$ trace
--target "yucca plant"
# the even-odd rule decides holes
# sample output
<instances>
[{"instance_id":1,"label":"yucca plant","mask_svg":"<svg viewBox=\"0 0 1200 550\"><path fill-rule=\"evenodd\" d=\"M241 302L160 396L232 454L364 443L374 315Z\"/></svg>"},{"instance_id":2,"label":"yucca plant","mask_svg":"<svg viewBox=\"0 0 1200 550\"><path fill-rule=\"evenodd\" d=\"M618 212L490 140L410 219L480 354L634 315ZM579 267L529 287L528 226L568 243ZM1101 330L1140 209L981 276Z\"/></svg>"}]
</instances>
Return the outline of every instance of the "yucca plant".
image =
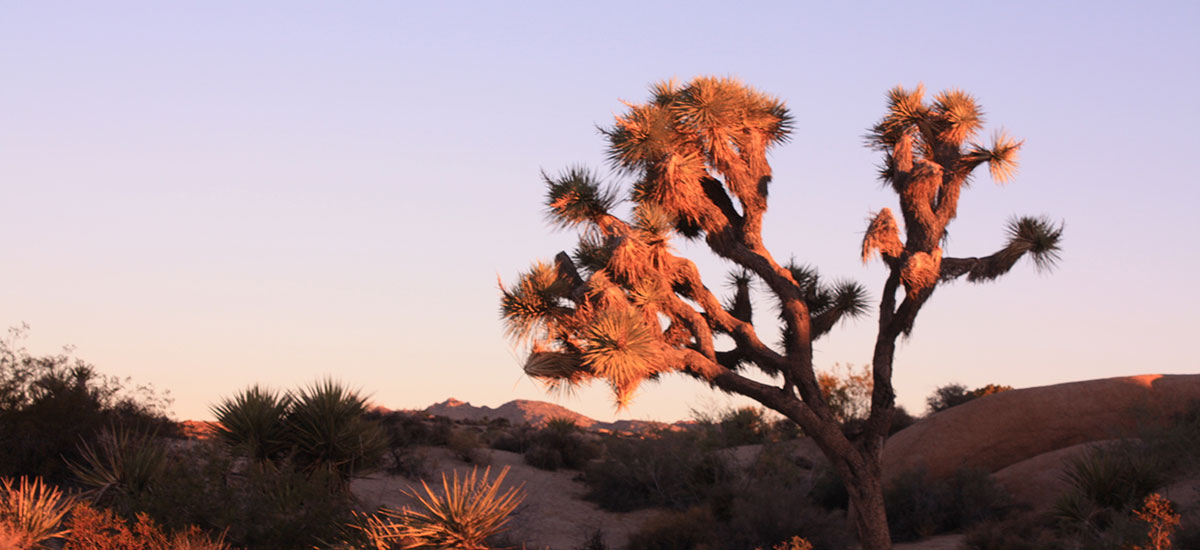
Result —
<instances>
[{"instance_id":1,"label":"yucca plant","mask_svg":"<svg viewBox=\"0 0 1200 550\"><path fill-rule=\"evenodd\" d=\"M364 418L367 408L366 398L336 381L326 378L298 391L286 417L287 437L293 448L293 457L297 464L308 470L325 469L344 481L379 467L388 448L387 435L377 423Z\"/></svg>"},{"instance_id":2,"label":"yucca plant","mask_svg":"<svg viewBox=\"0 0 1200 550\"><path fill-rule=\"evenodd\" d=\"M431 550L451 548L465 550L488 550L487 539L503 531L510 515L525 498L521 486L500 490L509 470L506 466L494 480L489 480L490 468L485 469L481 476L477 468L460 478L457 470L449 480L443 473L441 491L436 491L422 481L423 491L405 493L419 502L421 509L396 511L383 510L377 529L391 523L390 531L377 531L390 534L386 538L397 542L405 549Z\"/></svg>"},{"instance_id":3,"label":"yucca plant","mask_svg":"<svg viewBox=\"0 0 1200 550\"><path fill-rule=\"evenodd\" d=\"M254 385L211 407L211 411L217 420L216 436L228 445L245 453L258 462L279 458L287 453L290 447L287 437L285 418L293 400L289 394Z\"/></svg>"},{"instance_id":4,"label":"yucca plant","mask_svg":"<svg viewBox=\"0 0 1200 550\"><path fill-rule=\"evenodd\" d=\"M114 427L102 433L94 446L87 443L80 443L79 450L82 462L67 461L68 466L78 481L88 488L86 495L98 502L112 493L139 495L150 489L165 471L167 464L166 448L157 441L153 432L132 430L119 427Z\"/></svg>"},{"instance_id":5,"label":"yucca plant","mask_svg":"<svg viewBox=\"0 0 1200 550\"><path fill-rule=\"evenodd\" d=\"M51 539L67 534L68 530L61 527L64 516L70 509L74 501L57 489L46 485L38 478L31 481L26 477L22 477L15 481L10 478L0 478L0 535L17 548L31 548Z\"/></svg>"}]
</instances>

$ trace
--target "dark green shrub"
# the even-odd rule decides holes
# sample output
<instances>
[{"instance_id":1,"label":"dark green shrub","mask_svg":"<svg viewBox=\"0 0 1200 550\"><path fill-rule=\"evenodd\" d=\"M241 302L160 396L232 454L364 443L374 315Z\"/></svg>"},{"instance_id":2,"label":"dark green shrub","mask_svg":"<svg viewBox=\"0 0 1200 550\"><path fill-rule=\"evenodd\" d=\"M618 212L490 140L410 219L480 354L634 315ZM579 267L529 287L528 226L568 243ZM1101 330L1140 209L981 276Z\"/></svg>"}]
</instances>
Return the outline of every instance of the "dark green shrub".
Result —
<instances>
[{"instance_id":1,"label":"dark green shrub","mask_svg":"<svg viewBox=\"0 0 1200 550\"><path fill-rule=\"evenodd\" d=\"M987 472L973 469L959 469L947 479L932 479L922 467L898 475L884 494L888 513L889 525L894 540L903 541L920 539L938 533L961 530L985 520L1001 517L1011 508L1011 502L1007 494L995 484Z\"/></svg>"},{"instance_id":2,"label":"dark green shrub","mask_svg":"<svg viewBox=\"0 0 1200 550\"><path fill-rule=\"evenodd\" d=\"M197 525L213 533L225 533L228 541L237 546L265 550L286 550L312 547L323 540L334 540L345 523L351 520L352 496L335 488L340 481L334 472L322 469L305 471L285 460L251 464L233 460L222 446L204 442L189 442L186 446L169 450L168 469L148 492L112 503L112 508L131 520L138 513L146 514L165 527L175 530Z\"/></svg>"},{"instance_id":3,"label":"dark green shrub","mask_svg":"<svg viewBox=\"0 0 1200 550\"><path fill-rule=\"evenodd\" d=\"M613 438L608 441L607 455L601 460L591 462L586 466L584 479L588 487L587 498L609 511L627 511L655 506L662 506L683 509L704 500L714 488L730 478L732 474L725 460L714 451L701 448L699 435L689 432L664 431L639 439Z\"/></svg>"},{"instance_id":4,"label":"dark green shrub","mask_svg":"<svg viewBox=\"0 0 1200 550\"><path fill-rule=\"evenodd\" d=\"M991 384L969 391L963 384L952 383L937 388L927 399L927 404L931 413L936 413L981 397L1012 390L1011 386Z\"/></svg>"},{"instance_id":5,"label":"dark green shrub","mask_svg":"<svg viewBox=\"0 0 1200 550\"><path fill-rule=\"evenodd\" d=\"M549 421L547 425L532 435L530 445L524 454L525 462L538 468L552 471L560 468L581 469L600 453L598 447L586 438L573 420L556 418Z\"/></svg>"},{"instance_id":6,"label":"dark green shrub","mask_svg":"<svg viewBox=\"0 0 1200 550\"><path fill-rule=\"evenodd\" d=\"M482 464L487 462L488 456L484 451L483 444L479 433L470 427L464 427L451 432L446 444L447 448L453 452L456 457L465 462L475 464Z\"/></svg>"},{"instance_id":7,"label":"dark green shrub","mask_svg":"<svg viewBox=\"0 0 1200 550\"><path fill-rule=\"evenodd\" d=\"M963 545L966 550L1066 550L1073 547L1068 546L1066 541L1057 533L1055 523L1046 516L1029 513L1021 513L1003 519L995 518L977 524L966 531Z\"/></svg>"},{"instance_id":8,"label":"dark green shrub","mask_svg":"<svg viewBox=\"0 0 1200 550\"><path fill-rule=\"evenodd\" d=\"M683 511L666 511L647 521L636 533L631 536L627 546L628 550L688 550L711 549L716 535L712 530L715 520L705 506L697 506Z\"/></svg>"},{"instance_id":9,"label":"dark green shrub","mask_svg":"<svg viewBox=\"0 0 1200 550\"><path fill-rule=\"evenodd\" d=\"M746 445L761 444L771 439L774 435L773 423L767 419L763 409L754 407L739 407L718 412L714 414L693 410L691 415L696 422L696 428L703 436L701 444L711 448L723 448Z\"/></svg>"},{"instance_id":10,"label":"dark green shrub","mask_svg":"<svg viewBox=\"0 0 1200 550\"><path fill-rule=\"evenodd\" d=\"M103 430L113 428L150 431L163 435L178 435L178 428L164 415L169 400L146 387L129 388L127 381L101 374L90 364L65 354L34 357L17 344L23 336L23 330L10 330L11 339L0 341L0 475L9 476L29 475L41 477L51 484L67 483L72 477L64 459L80 462L79 443L94 445Z\"/></svg>"},{"instance_id":11,"label":"dark green shrub","mask_svg":"<svg viewBox=\"0 0 1200 550\"><path fill-rule=\"evenodd\" d=\"M519 454L523 454L532 446L534 437L536 430L528 425L523 425L493 431L489 433L488 439L489 445L492 449L500 450Z\"/></svg>"},{"instance_id":12,"label":"dark green shrub","mask_svg":"<svg viewBox=\"0 0 1200 550\"><path fill-rule=\"evenodd\" d=\"M827 463L814 470L812 484L808 496L813 503L827 510L847 510L849 503L849 496L838 474Z\"/></svg>"}]
</instances>

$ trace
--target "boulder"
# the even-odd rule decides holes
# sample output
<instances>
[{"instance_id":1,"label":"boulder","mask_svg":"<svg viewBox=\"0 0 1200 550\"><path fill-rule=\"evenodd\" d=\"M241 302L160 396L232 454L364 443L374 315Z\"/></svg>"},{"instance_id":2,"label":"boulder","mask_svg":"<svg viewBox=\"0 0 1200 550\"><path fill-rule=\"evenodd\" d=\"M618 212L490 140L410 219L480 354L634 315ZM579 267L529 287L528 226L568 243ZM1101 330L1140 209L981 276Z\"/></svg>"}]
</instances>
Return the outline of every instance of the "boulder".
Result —
<instances>
[{"instance_id":1,"label":"boulder","mask_svg":"<svg viewBox=\"0 0 1200 550\"><path fill-rule=\"evenodd\" d=\"M923 466L933 478L945 477L963 466L994 472L1042 454L1084 443L1135 436L1138 426L1160 421L1183 409L1190 400L1200 399L1200 375L1143 375L1068 383L1015 390L989 395L937 413L897 433L887 441L883 455L885 482L900 473Z\"/></svg>"}]
</instances>

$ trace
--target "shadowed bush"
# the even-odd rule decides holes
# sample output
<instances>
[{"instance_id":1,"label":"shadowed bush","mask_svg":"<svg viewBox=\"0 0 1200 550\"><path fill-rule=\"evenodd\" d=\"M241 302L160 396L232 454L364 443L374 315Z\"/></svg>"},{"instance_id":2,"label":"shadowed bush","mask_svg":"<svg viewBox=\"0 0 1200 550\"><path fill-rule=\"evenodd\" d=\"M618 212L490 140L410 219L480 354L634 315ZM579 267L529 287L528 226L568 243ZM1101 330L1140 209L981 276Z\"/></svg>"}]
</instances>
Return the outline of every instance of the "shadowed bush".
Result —
<instances>
[{"instance_id":1,"label":"shadowed bush","mask_svg":"<svg viewBox=\"0 0 1200 550\"><path fill-rule=\"evenodd\" d=\"M699 445L699 435L688 432L665 431L640 439L610 438L607 442L607 451L602 460L589 463L585 470L584 480L588 487L587 499L597 503L605 510L620 512L658 506L680 509L686 508L707 498L716 486L729 478L732 474L725 460L711 450L704 450Z\"/></svg>"},{"instance_id":2,"label":"shadowed bush","mask_svg":"<svg viewBox=\"0 0 1200 550\"><path fill-rule=\"evenodd\" d=\"M930 479L925 469L917 469L898 475L884 494L893 539L899 541L914 540L939 533L961 530L988 519L1000 517L1011 508L1011 501L1006 493L998 487L986 471L963 468L958 470L949 478L938 480Z\"/></svg>"},{"instance_id":3,"label":"shadowed bush","mask_svg":"<svg viewBox=\"0 0 1200 550\"><path fill-rule=\"evenodd\" d=\"M9 340L0 339L0 476L31 475L41 477L48 483L62 484L72 477L63 458L79 462L79 443L93 444L104 430L116 426L154 431L162 435L176 435L177 429L164 413L168 400L146 387L129 388L127 382L99 373L91 364L64 354L35 357L16 345L23 336L23 329L13 329Z\"/></svg>"},{"instance_id":4,"label":"shadowed bush","mask_svg":"<svg viewBox=\"0 0 1200 550\"><path fill-rule=\"evenodd\" d=\"M573 420L566 418L553 418L541 429L532 435L529 448L524 452L525 462L537 468L553 471L560 468L581 469L592 459L599 455L599 450L596 445L587 440Z\"/></svg>"}]
</instances>

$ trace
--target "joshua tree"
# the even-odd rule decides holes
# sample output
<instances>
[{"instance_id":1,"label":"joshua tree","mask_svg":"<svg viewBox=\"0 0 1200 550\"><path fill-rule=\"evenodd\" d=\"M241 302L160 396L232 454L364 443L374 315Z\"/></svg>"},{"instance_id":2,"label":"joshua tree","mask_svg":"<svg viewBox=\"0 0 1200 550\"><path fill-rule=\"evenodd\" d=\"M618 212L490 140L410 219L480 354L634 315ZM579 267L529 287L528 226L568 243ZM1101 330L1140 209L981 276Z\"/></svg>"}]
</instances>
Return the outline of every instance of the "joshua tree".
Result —
<instances>
[{"instance_id":1,"label":"joshua tree","mask_svg":"<svg viewBox=\"0 0 1200 550\"><path fill-rule=\"evenodd\" d=\"M864 262L878 253L890 271L879 300L879 329L874 351L871 409L861 435L852 441L843 434L834 411L823 398L813 363L813 343L842 320L867 314L869 298L864 286L853 282L826 283L813 268L778 262L763 244L762 228L771 177L766 151L787 139L793 122L783 102L733 80L703 77L681 86L672 81L655 85L648 103L634 104L607 129L608 156L615 169L633 178L630 220L617 217L618 191L584 168L573 168L555 176L544 175L549 217L559 227L579 230L581 240L573 255L558 253L553 263L537 262L511 286L502 286L501 312L510 336L530 349L524 371L555 386L601 380L612 386L619 407L629 402L641 382L673 371L690 375L726 392L747 396L795 421L821 447L845 483L863 548L891 548L885 516L880 458L894 405L892 373L896 339L911 333L916 315L940 283L965 277L972 282L990 281L1007 272L1027 252L1041 269L1053 266L1062 229L1044 219L1022 218L1010 222L1008 244L990 257L943 257L946 227L955 216L958 198L974 169L986 163L994 180L1005 183L1014 173L1019 142L999 133L989 147L972 142L983 122L974 98L960 91L943 92L926 104L922 88L890 90L887 115L869 131L868 144L885 155L879 177L899 195L904 233L888 208L874 214L861 245ZM741 267L731 277L732 296L723 302L702 280L694 262L675 254L669 243L674 236L703 241L717 255ZM783 340L776 346L763 341L753 322L751 284L761 284L777 303ZM733 347L717 350L717 335L728 335Z\"/></svg>"}]
</instances>

